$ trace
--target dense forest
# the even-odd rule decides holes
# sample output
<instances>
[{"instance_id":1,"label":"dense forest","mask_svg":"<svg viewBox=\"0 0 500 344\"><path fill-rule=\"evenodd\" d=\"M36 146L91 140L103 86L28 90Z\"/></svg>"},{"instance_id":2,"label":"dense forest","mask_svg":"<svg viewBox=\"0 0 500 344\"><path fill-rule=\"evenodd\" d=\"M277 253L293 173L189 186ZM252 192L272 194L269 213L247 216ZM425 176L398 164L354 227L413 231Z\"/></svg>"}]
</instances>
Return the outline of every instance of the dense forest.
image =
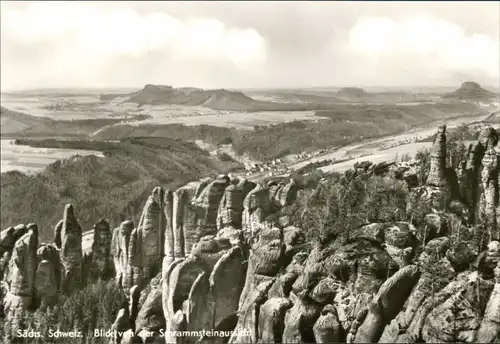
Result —
<instances>
[{"instance_id":1,"label":"dense forest","mask_svg":"<svg viewBox=\"0 0 500 344\"><path fill-rule=\"evenodd\" d=\"M25 222L27 218L35 219L41 230L39 238L43 241L52 239L53 227L62 217L61 209L68 203L74 204L78 209L78 218L84 230L90 230L98 218L105 217L116 224L127 218L137 219L142 210L142 206L153 187L161 185L167 188L176 188L187 182L206 176L214 176L242 167L235 161L223 161L210 157L207 152L200 149L193 143L166 138L138 138L123 139L119 142L89 141L60 141L56 140L28 141L32 145L42 144L56 147L60 145L66 148L99 150L104 153L105 159L94 156L77 156L55 162L37 174L29 175L14 171L1 174L1 223L2 229L13 224Z\"/></svg>"}]
</instances>

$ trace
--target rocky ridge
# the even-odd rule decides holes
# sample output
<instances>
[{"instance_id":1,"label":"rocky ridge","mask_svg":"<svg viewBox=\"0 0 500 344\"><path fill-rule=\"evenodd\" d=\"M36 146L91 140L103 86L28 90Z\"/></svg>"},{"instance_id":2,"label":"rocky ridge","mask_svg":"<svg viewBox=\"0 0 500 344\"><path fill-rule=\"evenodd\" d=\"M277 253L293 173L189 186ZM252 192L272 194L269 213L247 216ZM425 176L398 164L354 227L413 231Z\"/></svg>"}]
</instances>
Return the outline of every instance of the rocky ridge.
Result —
<instances>
[{"instance_id":1,"label":"rocky ridge","mask_svg":"<svg viewBox=\"0 0 500 344\"><path fill-rule=\"evenodd\" d=\"M206 179L188 184L176 190L154 189L145 204L141 218L136 224L126 220L113 230L104 218L95 225L91 252L82 252L82 232L72 205L65 206L62 220L55 227L54 244L38 243L38 229L35 224L21 225L3 230L0 237L0 273L5 291L2 303L5 318L13 332L18 327L21 314L38 307L49 307L58 302L59 293L71 293L93 280L116 278L116 288L128 295L128 304L119 312L113 329L125 333L110 342L117 343L219 343L376 342L498 342L500 338L500 230L499 174L500 166L499 133L490 128L482 130L478 140L470 145L466 159L455 169L446 166L446 126L440 126L431 151L429 176L422 185L416 177L419 167L411 163L358 164L341 178L349 180L374 176L394 177L406 183L409 190L406 212L410 213L424 204L431 208L421 223L396 221L366 223L349 231L349 238L338 236L316 245L309 245L306 239L312 228L298 228L282 213L300 200L315 201L322 193L322 183L312 194L300 189L295 181L255 183L222 175L214 180ZM485 248L462 247L463 251L452 248L456 230L464 238L480 235ZM190 332L184 337L171 336L168 331L203 331L226 331L227 337L209 337Z\"/></svg>"},{"instance_id":2,"label":"rocky ridge","mask_svg":"<svg viewBox=\"0 0 500 344\"><path fill-rule=\"evenodd\" d=\"M110 100L117 97L126 97L123 103L135 103L139 106L148 105L172 105L195 106L201 106L215 110L236 111L242 111L257 110L262 106L269 104L255 100L240 92L227 90L223 89L209 90L194 88L175 88L171 86L146 84L143 89L133 93L108 95L104 94L100 96L100 100Z\"/></svg>"}]
</instances>

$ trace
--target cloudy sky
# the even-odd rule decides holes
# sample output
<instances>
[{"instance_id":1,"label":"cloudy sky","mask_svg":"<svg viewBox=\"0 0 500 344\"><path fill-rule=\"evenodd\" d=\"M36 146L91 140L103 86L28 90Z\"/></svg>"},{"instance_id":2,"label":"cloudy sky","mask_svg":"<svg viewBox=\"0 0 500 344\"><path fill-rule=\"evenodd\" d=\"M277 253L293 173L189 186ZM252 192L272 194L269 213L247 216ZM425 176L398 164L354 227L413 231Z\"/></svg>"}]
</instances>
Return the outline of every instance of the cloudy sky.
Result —
<instances>
[{"instance_id":1,"label":"cloudy sky","mask_svg":"<svg viewBox=\"0 0 500 344\"><path fill-rule=\"evenodd\" d=\"M339 86L454 86L466 80L475 80L485 85L500 87L500 2L312 2L130 2L15 2L1 1L1 90L52 87L139 87L147 83L214 88L224 87L231 88Z\"/></svg>"}]
</instances>

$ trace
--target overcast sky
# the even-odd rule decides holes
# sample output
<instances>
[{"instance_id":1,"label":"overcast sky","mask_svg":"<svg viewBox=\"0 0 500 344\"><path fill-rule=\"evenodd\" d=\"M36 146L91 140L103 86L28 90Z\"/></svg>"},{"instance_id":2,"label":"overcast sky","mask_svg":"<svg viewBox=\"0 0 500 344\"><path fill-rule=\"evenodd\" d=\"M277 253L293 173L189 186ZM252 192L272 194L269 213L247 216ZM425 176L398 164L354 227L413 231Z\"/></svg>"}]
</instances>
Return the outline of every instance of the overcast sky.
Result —
<instances>
[{"instance_id":1,"label":"overcast sky","mask_svg":"<svg viewBox=\"0 0 500 344\"><path fill-rule=\"evenodd\" d=\"M1 2L1 90L52 87L140 87L148 83L215 88L300 87L323 86L455 86L466 80L474 80L498 88L500 81L500 3L496 1L486 2L273 2L101 2Z\"/></svg>"}]
</instances>

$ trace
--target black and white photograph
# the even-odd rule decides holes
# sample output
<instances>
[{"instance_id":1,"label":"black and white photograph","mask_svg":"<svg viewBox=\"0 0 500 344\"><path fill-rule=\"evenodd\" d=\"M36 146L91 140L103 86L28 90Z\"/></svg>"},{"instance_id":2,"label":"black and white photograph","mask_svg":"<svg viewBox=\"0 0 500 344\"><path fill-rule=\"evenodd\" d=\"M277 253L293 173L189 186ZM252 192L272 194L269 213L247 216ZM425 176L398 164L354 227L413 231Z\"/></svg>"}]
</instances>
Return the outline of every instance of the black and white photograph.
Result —
<instances>
[{"instance_id":1,"label":"black and white photograph","mask_svg":"<svg viewBox=\"0 0 500 344\"><path fill-rule=\"evenodd\" d=\"M0 226L0 344L211 344L326 343L500 343L500 1L4 1L0 2L1 179Z\"/></svg>"}]
</instances>

